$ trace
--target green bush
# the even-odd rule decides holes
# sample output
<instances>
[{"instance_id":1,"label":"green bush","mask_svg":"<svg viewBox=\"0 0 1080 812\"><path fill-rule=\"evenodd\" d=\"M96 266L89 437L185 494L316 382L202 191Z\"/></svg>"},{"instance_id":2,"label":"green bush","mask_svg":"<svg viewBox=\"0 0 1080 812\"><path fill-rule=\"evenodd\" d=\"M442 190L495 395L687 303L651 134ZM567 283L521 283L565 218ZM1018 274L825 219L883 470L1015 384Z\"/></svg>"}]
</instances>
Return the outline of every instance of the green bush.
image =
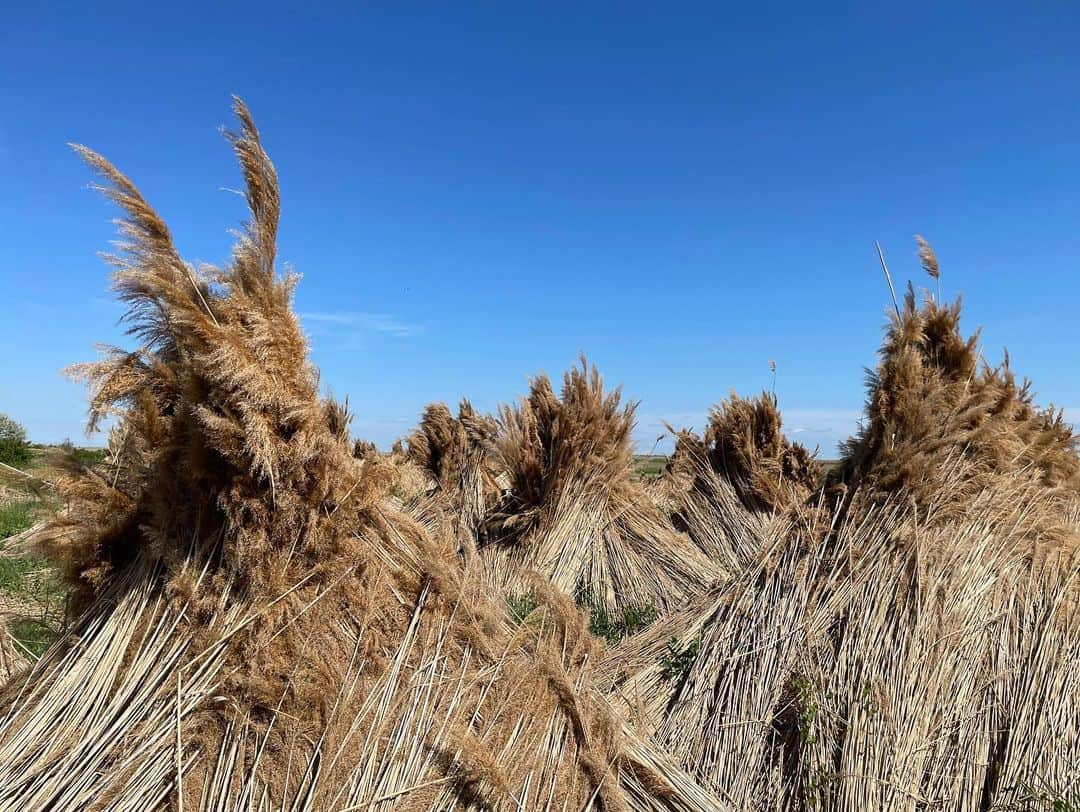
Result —
<instances>
[{"instance_id":1,"label":"green bush","mask_svg":"<svg viewBox=\"0 0 1080 812\"><path fill-rule=\"evenodd\" d=\"M28 442L25 427L6 415L0 413L0 462L14 466L25 465L33 456Z\"/></svg>"},{"instance_id":2,"label":"green bush","mask_svg":"<svg viewBox=\"0 0 1080 812\"><path fill-rule=\"evenodd\" d=\"M507 594L506 599L507 611L512 621L515 625L519 625L537 608L538 604L534 594L530 592L518 595L512 594Z\"/></svg>"},{"instance_id":3,"label":"green bush","mask_svg":"<svg viewBox=\"0 0 1080 812\"><path fill-rule=\"evenodd\" d=\"M9 620L9 630L11 637L35 658L40 658L59 635L57 630L44 621L35 618L25 617L14 617Z\"/></svg>"}]
</instances>

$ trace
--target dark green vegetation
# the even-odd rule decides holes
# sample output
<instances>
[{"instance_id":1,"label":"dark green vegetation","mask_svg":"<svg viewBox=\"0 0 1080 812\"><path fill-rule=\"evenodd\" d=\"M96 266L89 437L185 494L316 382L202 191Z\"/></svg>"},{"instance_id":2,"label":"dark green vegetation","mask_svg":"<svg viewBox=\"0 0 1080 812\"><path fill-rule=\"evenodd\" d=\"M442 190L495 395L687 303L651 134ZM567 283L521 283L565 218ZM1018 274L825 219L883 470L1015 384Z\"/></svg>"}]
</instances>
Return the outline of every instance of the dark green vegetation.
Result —
<instances>
[{"instance_id":1,"label":"dark green vegetation","mask_svg":"<svg viewBox=\"0 0 1080 812\"><path fill-rule=\"evenodd\" d=\"M627 637L642 631L653 623L658 617L658 610L653 606L630 606L619 612L610 611L599 601L586 596L578 599L579 606L589 614L589 632L602 640L609 646L614 646ZM539 602L532 592L518 594L509 594L506 598L507 612L512 621L519 626L539 606Z\"/></svg>"},{"instance_id":2,"label":"dark green vegetation","mask_svg":"<svg viewBox=\"0 0 1080 812\"><path fill-rule=\"evenodd\" d=\"M688 644L684 646L677 637L672 636L668 643L666 655L661 659L662 672L665 679L678 682L683 680L689 673L693 665L701 644L700 638L695 638Z\"/></svg>"},{"instance_id":3,"label":"dark green vegetation","mask_svg":"<svg viewBox=\"0 0 1080 812\"><path fill-rule=\"evenodd\" d=\"M29 462L32 457L32 453L24 427L6 415L0 413L0 462L12 466L22 466Z\"/></svg>"},{"instance_id":4,"label":"dark green vegetation","mask_svg":"<svg viewBox=\"0 0 1080 812\"><path fill-rule=\"evenodd\" d=\"M658 612L655 606L628 606L620 613L612 613L598 602L588 606L590 619L589 629L592 634L604 640L611 647L627 637L643 630L656 620Z\"/></svg>"}]
</instances>

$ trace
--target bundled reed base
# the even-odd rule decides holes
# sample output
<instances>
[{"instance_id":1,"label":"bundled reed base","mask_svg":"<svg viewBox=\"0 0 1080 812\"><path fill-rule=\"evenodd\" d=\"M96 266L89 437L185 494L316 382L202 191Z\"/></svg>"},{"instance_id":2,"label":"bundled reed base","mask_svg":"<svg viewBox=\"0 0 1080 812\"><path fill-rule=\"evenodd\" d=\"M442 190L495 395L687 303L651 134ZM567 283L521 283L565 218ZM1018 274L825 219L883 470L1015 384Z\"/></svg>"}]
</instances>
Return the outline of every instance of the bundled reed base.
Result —
<instances>
[{"instance_id":1,"label":"bundled reed base","mask_svg":"<svg viewBox=\"0 0 1080 812\"><path fill-rule=\"evenodd\" d=\"M640 483L632 479L634 405L620 406L620 391L605 394L599 373L583 363L565 374L561 396L556 396L549 380L544 374L532 380L529 396L515 406L502 407L499 418L500 433L495 449L497 462L510 483L502 505L487 526L481 553L496 585L510 592L525 590L530 572L540 572L564 593L618 615L633 607L650 607L663 612L704 589L717 574L714 564L668 524Z\"/></svg>"},{"instance_id":2,"label":"bundled reed base","mask_svg":"<svg viewBox=\"0 0 1080 812\"><path fill-rule=\"evenodd\" d=\"M251 216L227 269L197 271L178 256L167 228L128 180L100 157L83 150L126 215L114 282L142 346L80 369L92 386L92 419L119 414L106 473L85 472L64 483L71 509L53 528L54 541L85 608L68 636L0 695L0 807L7 809L404 809L515 808L689 809L714 807L717 802L625 729L589 685L595 646L580 615L565 599L537 584L540 607L525 625L511 627L481 579L461 566L453 539L435 537L392 505L393 466L352 456L343 407L318 398L317 379L290 301L294 281L273 271L279 198L276 177L245 107L236 103L243 131L230 137L244 173Z\"/></svg>"}]
</instances>

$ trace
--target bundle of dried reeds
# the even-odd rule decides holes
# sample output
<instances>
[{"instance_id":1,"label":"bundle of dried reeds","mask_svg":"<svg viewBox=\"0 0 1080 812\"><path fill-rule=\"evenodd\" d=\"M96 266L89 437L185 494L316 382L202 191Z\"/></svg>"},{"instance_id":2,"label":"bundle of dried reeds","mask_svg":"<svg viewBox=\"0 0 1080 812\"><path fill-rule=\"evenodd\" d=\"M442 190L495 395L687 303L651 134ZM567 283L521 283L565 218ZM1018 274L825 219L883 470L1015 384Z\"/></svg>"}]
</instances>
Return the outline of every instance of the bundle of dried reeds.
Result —
<instances>
[{"instance_id":1,"label":"bundle of dried reeds","mask_svg":"<svg viewBox=\"0 0 1080 812\"><path fill-rule=\"evenodd\" d=\"M491 458L497 433L497 426L494 419L476 412L468 400L462 400L456 419L443 403L430 404L423 413L419 427L406 438L408 460L427 474L434 483L434 498L460 540L460 546L466 558L471 559L476 556L476 538L480 528L496 505L500 492L497 472ZM431 512L432 505L420 508L425 512Z\"/></svg>"},{"instance_id":2,"label":"bundle of dried reeds","mask_svg":"<svg viewBox=\"0 0 1080 812\"><path fill-rule=\"evenodd\" d=\"M1075 434L1061 412L1035 406L1029 382L1018 384L1006 358L997 368L981 361L978 332L966 338L960 331L961 301L946 306L927 294L920 306L910 283L902 307L896 308L880 352L877 370L868 374L867 419L859 433L844 446L842 465L832 473L834 482L861 483L865 493L871 483L879 494L902 490L923 507L933 501L942 520L962 508L998 475L1026 472L1040 495L1050 490L1066 497L1080 489L1080 461ZM949 501L938 498L945 486L961 488ZM937 279L938 269L936 258L929 264ZM923 240L922 254L931 250Z\"/></svg>"},{"instance_id":3,"label":"bundle of dried reeds","mask_svg":"<svg viewBox=\"0 0 1080 812\"><path fill-rule=\"evenodd\" d=\"M546 375L532 380L529 396L514 406L503 406L499 416L500 433L495 449L497 462L509 481L508 491L489 525L481 552L497 585L512 592L523 588L530 572L541 572L565 593L618 614L632 607L650 607L663 612L704 589L719 572L709 559L673 529L640 484L632 478L634 405L621 406L619 389L605 394L599 373L583 361L565 374L561 396L556 396Z\"/></svg>"},{"instance_id":4,"label":"bundle of dried reeds","mask_svg":"<svg viewBox=\"0 0 1080 812\"><path fill-rule=\"evenodd\" d=\"M806 448L785 438L775 397L768 392L755 399L743 399L734 394L710 411L710 422L703 438L687 430L676 432L676 448L653 492L678 529L685 531L698 546L732 578L757 564L773 522L789 523L792 517L779 514L799 511L811 504L821 482L820 468Z\"/></svg>"},{"instance_id":5,"label":"bundle of dried reeds","mask_svg":"<svg viewBox=\"0 0 1080 812\"><path fill-rule=\"evenodd\" d=\"M791 505L803 502L819 489L821 477L820 469L810 452L800 444L792 442L783 434L781 417L775 395L763 391L757 398L744 399L735 394L711 410L709 425L704 438L711 467L731 484L748 509L759 512L775 512Z\"/></svg>"}]
</instances>

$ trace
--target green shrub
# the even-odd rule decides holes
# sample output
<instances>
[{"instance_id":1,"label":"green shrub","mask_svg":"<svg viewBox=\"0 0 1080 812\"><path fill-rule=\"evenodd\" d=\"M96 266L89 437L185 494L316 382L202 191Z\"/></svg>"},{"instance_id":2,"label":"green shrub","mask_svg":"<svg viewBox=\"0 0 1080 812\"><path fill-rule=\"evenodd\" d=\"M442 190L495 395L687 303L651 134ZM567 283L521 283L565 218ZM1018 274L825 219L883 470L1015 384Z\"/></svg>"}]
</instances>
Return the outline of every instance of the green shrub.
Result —
<instances>
[{"instance_id":1,"label":"green shrub","mask_svg":"<svg viewBox=\"0 0 1080 812\"><path fill-rule=\"evenodd\" d=\"M515 625L520 625L533 610L537 608L538 604L534 594L530 592L517 595L510 594L506 596L506 602L508 614Z\"/></svg>"},{"instance_id":2,"label":"green shrub","mask_svg":"<svg viewBox=\"0 0 1080 812\"><path fill-rule=\"evenodd\" d=\"M12 637L35 658L40 658L49 647L59 636L57 631L49 624L39 619L28 617L14 617L9 622L9 631Z\"/></svg>"},{"instance_id":3,"label":"green shrub","mask_svg":"<svg viewBox=\"0 0 1080 812\"><path fill-rule=\"evenodd\" d=\"M32 457L31 447L28 442L25 427L6 415L0 413L0 462L14 466L25 465Z\"/></svg>"}]
</instances>

